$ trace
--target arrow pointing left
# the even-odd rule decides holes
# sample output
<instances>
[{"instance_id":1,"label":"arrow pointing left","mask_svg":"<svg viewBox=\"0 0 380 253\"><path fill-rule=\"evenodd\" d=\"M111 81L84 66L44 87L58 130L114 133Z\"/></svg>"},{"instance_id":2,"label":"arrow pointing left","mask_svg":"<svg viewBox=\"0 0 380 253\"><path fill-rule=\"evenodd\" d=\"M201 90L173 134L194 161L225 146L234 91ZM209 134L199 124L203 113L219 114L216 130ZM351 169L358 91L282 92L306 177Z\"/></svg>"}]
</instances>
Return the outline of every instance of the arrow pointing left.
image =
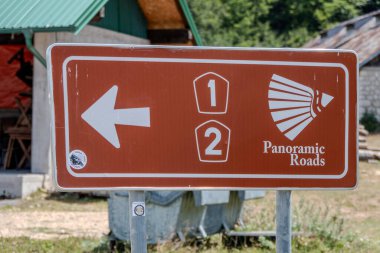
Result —
<instances>
[{"instance_id":1,"label":"arrow pointing left","mask_svg":"<svg viewBox=\"0 0 380 253\"><path fill-rule=\"evenodd\" d=\"M110 89L91 106L81 115L82 119L88 123L92 127L102 136L116 148L120 148L120 144L115 125L117 124L121 125L125 125L145 127L150 127L150 108L148 107L137 108L119 109L114 108L116 100L118 90L118 86L116 84Z\"/></svg>"}]
</instances>

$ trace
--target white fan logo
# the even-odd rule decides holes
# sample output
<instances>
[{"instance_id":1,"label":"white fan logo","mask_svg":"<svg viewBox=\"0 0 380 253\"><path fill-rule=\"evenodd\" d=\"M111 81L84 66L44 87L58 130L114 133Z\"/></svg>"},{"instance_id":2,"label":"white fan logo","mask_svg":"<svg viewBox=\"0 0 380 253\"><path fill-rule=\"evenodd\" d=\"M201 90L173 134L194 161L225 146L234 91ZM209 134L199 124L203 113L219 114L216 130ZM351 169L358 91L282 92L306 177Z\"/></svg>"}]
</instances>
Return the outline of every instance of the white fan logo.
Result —
<instances>
[{"instance_id":1,"label":"white fan logo","mask_svg":"<svg viewBox=\"0 0 380 253\"><path fill-rule=\"evenodd\" d=\"M278 128L289 140L294 140L317 115L314 110L313 107L319 112L324 108L335 98L325 93L320 94L317 89L315 95L313 89L304 85L280 76L273 73L272 79L269 85L268 100L269 98L269 107L272 117Z\"/></svg>"}]
</instances>

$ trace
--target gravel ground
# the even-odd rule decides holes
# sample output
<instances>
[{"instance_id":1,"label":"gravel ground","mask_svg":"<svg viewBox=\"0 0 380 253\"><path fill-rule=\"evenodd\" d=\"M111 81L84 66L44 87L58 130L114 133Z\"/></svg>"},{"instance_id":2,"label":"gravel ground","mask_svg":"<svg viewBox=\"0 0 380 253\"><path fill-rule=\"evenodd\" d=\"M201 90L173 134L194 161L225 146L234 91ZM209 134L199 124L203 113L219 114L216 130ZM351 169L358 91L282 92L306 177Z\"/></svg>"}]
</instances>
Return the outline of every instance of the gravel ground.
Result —
<instances>
[{"instance_id":1,"label":"gravel ground","mask_svg":"<svg viewBox=\"0 0 380 253\"><path fill-rule=\"evenodd\" d=\"M58 211L50 212L39 211L25 212L2 211L4 212L0 212L0 237L16 237L25 236L34 239L40 239L63 238L72 236L77 237L88 237L99 238L109 233L107 212L56 212Z\"/></svg>"}]
</instances>

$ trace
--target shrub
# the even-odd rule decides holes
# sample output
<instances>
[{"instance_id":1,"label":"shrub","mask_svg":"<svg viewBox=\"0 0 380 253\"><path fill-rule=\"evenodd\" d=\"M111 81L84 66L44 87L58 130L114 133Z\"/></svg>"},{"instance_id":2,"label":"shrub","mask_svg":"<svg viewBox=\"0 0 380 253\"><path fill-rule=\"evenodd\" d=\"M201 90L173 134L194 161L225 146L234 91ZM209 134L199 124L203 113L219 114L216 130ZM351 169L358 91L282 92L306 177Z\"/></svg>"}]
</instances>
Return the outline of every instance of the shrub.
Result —
<instances>
[{"instance_id":1,"label":"shrub","mask_svg":"<svg viewBox=\"0 0 380 253\"><path fill-rule=\"evenodd\" d=\"M380 131L380 123L377 119L374 113L372 112L365 111L365 112L360 120L360 123L364 125L366 129L367 130L372 133Z\"/></svg>"}]
</instances>

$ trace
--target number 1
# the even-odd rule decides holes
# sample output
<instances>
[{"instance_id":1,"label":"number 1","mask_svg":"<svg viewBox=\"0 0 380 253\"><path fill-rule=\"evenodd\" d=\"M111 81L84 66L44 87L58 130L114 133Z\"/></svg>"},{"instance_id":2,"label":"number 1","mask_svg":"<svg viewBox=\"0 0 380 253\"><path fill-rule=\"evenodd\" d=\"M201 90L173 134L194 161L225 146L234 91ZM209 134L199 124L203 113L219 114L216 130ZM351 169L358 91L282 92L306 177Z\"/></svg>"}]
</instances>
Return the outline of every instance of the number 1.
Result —
<instances>
[{"instance_id":1,"label":"number 1","mask_svg":"<svg viewBox=\"0 0 380 253\"><path fill-rule=\"evenodd\" d=\"M211 79L210 81L209 79L208 86L210 90L210 96L211 102L211 106L214 107L216 106L216 95L215 84L215 80Z\"/></svg>"}]
</instances>

